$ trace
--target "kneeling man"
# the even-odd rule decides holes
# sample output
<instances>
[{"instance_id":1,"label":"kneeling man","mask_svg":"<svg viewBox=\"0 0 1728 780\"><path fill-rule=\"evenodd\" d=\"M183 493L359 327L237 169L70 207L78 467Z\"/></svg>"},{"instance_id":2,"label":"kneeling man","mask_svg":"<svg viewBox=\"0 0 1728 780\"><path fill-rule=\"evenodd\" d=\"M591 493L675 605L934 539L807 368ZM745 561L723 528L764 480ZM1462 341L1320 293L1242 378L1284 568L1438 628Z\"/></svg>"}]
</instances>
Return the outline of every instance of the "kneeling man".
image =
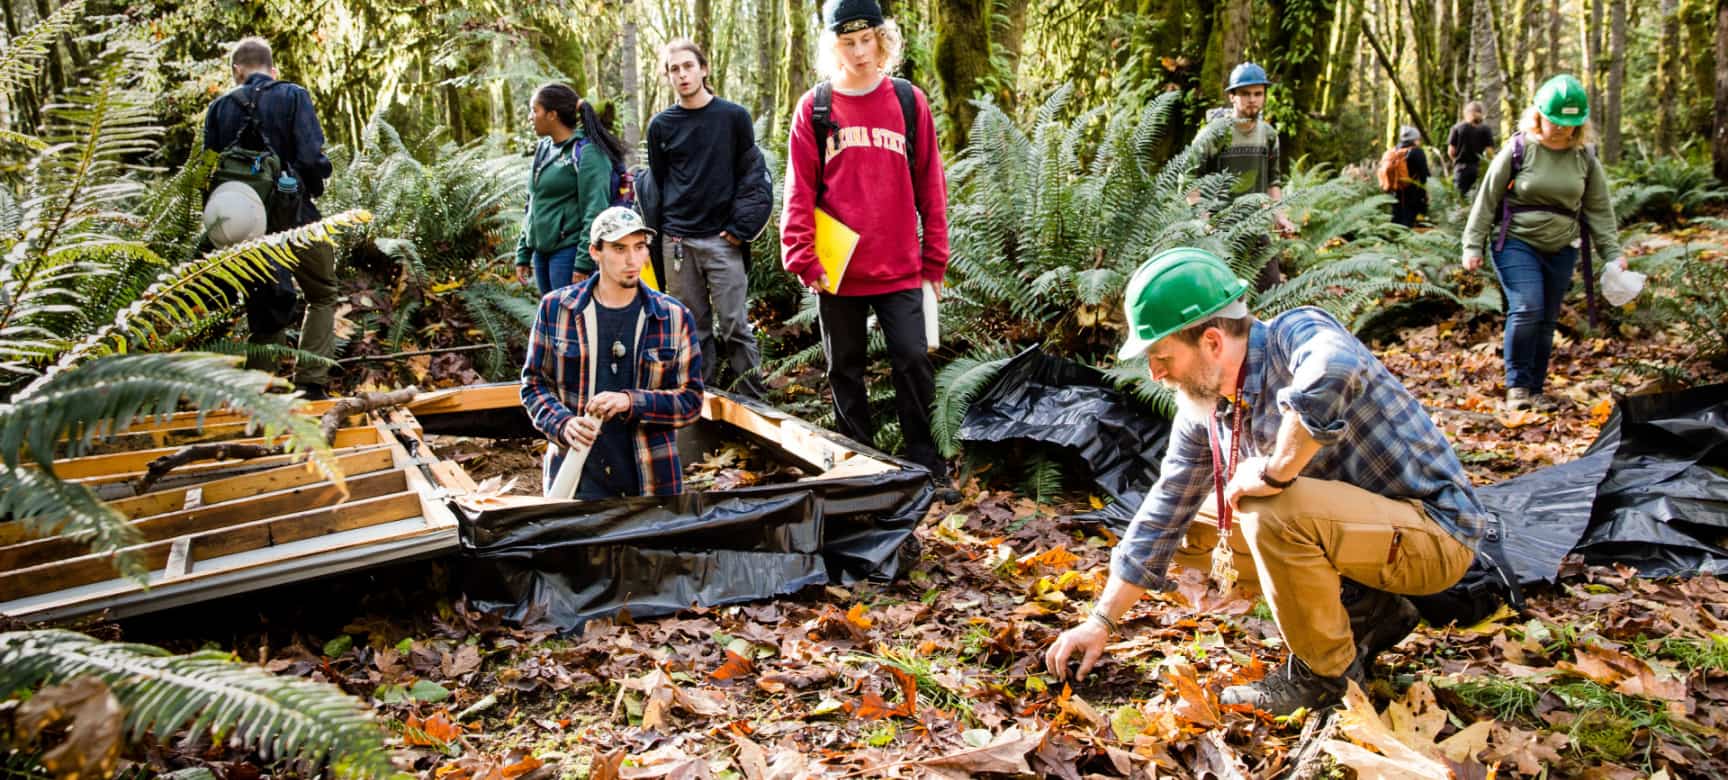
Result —
<instances>
[{"instance_id":1,"label":"kneeling man","mask_svg":"<svg viewBox=\"0 0 1728 780\"><path fill-rule=\"evenodd\" d=\"M1377 655L1405 637L1420 619L1407 595L1432 594L1448 588L1465 575L1489 519L1450 445L1410 393L1341 323L1317 308L1299 308L1262 323L1251 316L1240 298L1249 285L1210 252L1182 247L1159 253L1134 273L1125 295L1130 337L1118 359L1147 355L1151 377L1176 390L1179 408L1159 479L1113 552L1109 582L1088 620L1062 634L1046 653L1045 662L1060 677L1076 652L1082 676L1096 663L1122 615L1148 589L1163 589L1170 561L1240 573L1244 585L1263 592L1289 651L1288 661L1257 684L1226 688L1220 700L1279 714L1336 703L1351 678L1361 683Z\"/></svg>"},{"instance_id":2,"label":"kneeling man","mask_svg":"<svg viewBox=\"0 0 1728 780\"><path fill-rule=\"evenodd\" d=\"M536 428L553 443L546 464L545 484L549 485L570 445L591 445L575 497L587 500L622 496L671 495L682 491L682 470L676 447L675 430L698 419L703 398L702 357L692 338L692 315L682 303L639 282L642 269L648 258L650 230L630 208L612 207L600 213L591 225L589 251L598 271L582 283L552 291L540 301L522 373L521 399Z\"/></svg>"}]
</instances>

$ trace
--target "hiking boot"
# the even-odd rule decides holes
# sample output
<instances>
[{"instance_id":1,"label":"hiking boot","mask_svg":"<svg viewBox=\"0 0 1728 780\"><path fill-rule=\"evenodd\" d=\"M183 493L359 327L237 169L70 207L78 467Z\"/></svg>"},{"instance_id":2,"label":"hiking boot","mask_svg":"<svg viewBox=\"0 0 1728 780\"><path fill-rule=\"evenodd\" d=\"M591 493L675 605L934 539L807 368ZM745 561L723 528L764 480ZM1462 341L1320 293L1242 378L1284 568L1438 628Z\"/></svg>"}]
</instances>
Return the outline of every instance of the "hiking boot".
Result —
<instances>
[{"instance_id":1,"label":"hiking boot","mask_svg":"<svg viewBox=\"0 0 1728 780\"><path fill-rule=\"evenodd\" d=\"M1291 654L1285 664L1255 684L1226 687L1220 695L1220 702L1225 705L1250 705L1255 709L1279 716L1288 715L1302 708L1317 709L1331 706L1339 702L1348 687L1348 680L1354 680L1360 685L1365 685L1361 663L1353 662L1343 675L1336 677L1324 677L1313 672L1301 659Z\"/></svg>"},{"instance_id":2,"label":"hiking boot","mask_svg":"<svg viewBox=\"0 0 1728 780\"><path fill-rule=\"evenodd\" d=\"M1538 411L1551 412L1560 408L1564 400L1562 397L1553 395L1546 393L1540 393L1531 397L1532 406Z\"/></svg>"},{"instance_id":3,"label":"hiking boot","mask_svg":"<svg viewBox=\"0 0 1728 780\"><path fill-rule=\"evenodd\" d=\"M1374 662L1379 654L1397 644L1417 626L1421 618L1419 611L1410 600L1402 596L1358 585L1359 595L1345 603L1357 649L1357 664L1366 674L1372 671Z\"/></svg>"},{"instance_id":4,"label":"hiking boot","mask_svg":"<svg viewBox=\"0 0 1728 780\"><path fill-rule=\"evenodd\" d=\"M304 400L313 401L322 401L332 398L323 384L298 383L294 386Z\"/></svg>"},{"instance_id":5,"label":"hiking boot","mask_svg":"<svg viewBox=\"0 0 1728 780\"><path fill-rule=\"evenodd\" d=\"M1531 394L1528 388L1513 387L1508 389L1504 406L1505 410L1509 412L1530 410L1532 406Z\"/></svg>"}]
</instances>

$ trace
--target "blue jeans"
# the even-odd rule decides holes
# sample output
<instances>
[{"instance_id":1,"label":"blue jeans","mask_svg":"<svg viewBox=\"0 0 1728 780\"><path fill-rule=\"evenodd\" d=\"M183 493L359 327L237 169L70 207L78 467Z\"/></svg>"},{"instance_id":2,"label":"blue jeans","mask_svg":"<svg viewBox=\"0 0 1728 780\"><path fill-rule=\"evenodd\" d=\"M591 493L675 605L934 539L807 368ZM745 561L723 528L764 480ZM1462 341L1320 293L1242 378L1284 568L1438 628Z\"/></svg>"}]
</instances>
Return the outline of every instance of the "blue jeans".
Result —
<instances>
[{"instance_id":1,"label":"blue jeans","mask_svg":"<svg viewBox=\"0 0 1728 780\"><path fill-rule=\"evenodd\" d=\"M546 253L535 250L531 262L539 294L543 296L552 291L570 285L579 255L586 248L578 245Z\"/></svg>"},{"instance_id":2,"label":"blue jeans","mask_svg":"<svg viewBox=\"0 0 1728 780\"><path fill-rule=\"evenodd\" d=\"M1563 299L1570 286L1578 249L1570 246L1546 255L1516 238L1508 237L1502 250L1493 252L1493 262L1508 303L1503 352L1507 388L1526 388L1533 394L1542 392L1544 386L1558 317Z\"/></svg>"}]
</instances>

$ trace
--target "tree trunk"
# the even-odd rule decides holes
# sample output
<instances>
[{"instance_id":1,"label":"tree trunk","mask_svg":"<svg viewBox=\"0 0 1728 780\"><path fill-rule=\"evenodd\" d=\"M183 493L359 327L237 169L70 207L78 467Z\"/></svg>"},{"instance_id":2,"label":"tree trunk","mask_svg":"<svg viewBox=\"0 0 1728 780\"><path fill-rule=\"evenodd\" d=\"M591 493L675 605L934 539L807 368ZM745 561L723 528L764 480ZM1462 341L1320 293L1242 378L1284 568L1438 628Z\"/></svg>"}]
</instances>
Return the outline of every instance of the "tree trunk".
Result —
<instances>
[{"instance_id":1,"label":"tree trunk","mask_svg":"<svg viewBox=\"0 0 1728 780\"><path fill-rule=\"evenodd\" d=\"M1486 109L1486 122L1492 127L1500 127L1502 115L1501 101L1502 89L1496 44L1489 4L1492 0L1472 0L1471 42L1473 79L1471 93L1479 97Z\"/></svg>"},{"instance_id":2,"label":"tree trunk","mask_svg":"<svg viewBox=\"0 0 1728 780\"><path fill-rule=\"evenodd\" d=\"M712 45L713 15L712 0L694 0L693 9L692 28L694 32L694 39L700 49L712 59L714 51Z\"/></svg>"},{"instance_id":3,"label":"tree trunk","mask_svg":"<svg viewBox=\"0 0 1728 780\"><path fill-rule=\"evenodd\" d=\"M1007 4L1006 14L993 18L993 46L1002 56L1007 66L1007 80L997 97L1000 105L1011 106L1018 100L1018 77L1024 42L1028 2L1013 2Z\"/></svg>"},{"instance_id":4,"label":"tree trunk","mask_svg":"<svg viewBox=\"0 0 1728 780\"><path fill-rule=\"evenodd\" d=\"M1561 0L1551 0L1548 15L1548 37L1545 52L1546 59L1543 69L1543 73L1539 78L1545 79L1559 72L1559 57L1562 39L1562 32L1564 16L1561 9Z\"/></svg>"},{"instance_id":5,"label":"tree trunk","mask_svg":"<svg viewBox=\"0 0 1728 780\"><path fill-rule=\"evenodd\" d=\"M621 119L624 124L624 143L628 154L633 158L642 135L641 101L637 51L638 45L638 34L633 0L622 0L621 59L622 95L623 108Z\"/></svg>"},{"instance_id":6,"label":"tree trunk","mask_svg":"<svg viewBox=\"0 0 1728 780\"><path fill-rule=\"evenodd\" d=\"M1625 74L1627 22L1626 15L1626 0L1611 0L1610 12L1609 65L1602 123L1604 127L1602 156L1606 163L1618 163L1622 157L1621 118L1622 96Z\"/></svg>"},{"instance_id":7,"label":"tree trunk","mask_svg":"<svg viewBox=\"0 0 1728 780\"><path fill-rule=\"evenodd\" d=\"M1717 0L1714 54L1714 109L1712 143L1713 168L1716 179L1721 182L1728 183L1728 0Z\"/></svg>"},{"instance_id":8,"label":"tree trunk","mask_svg":"<svg viewBox=\"0 0 1728 780\"><path fill-rule=\"evenodd\" d=\"M934 68L947 102L948 112L953 124L947 145L952 151L964 147L977 109L971 102L981 82L990 71L990 13L992 0L939 0L935 4L935 37Z\"/></svg>"},{"instance_id":9,"label":"tree trunk","mask_svg":"<svg viewBox=\"0 0 1728 780\"><path fill-rule=\"evenodd\" d=\"M1426 123L1397 77L1396 67L1383 46L1364 20L1362 24L1362 31L1378 60L1396 95L1397 101L1401 103L1412 124L1418 131L1426 145L1433 146L1433 141L1426 128ZM1394 120L1388 124L1397 124Z\"/></svg>"},{"instance_id":10,"label":"tree trunk","mask_svg":"<svg viewBox=\"0 0 1728 780\"><path fill-rule=\"evenodd\" d=\"M810 61L809 24L809 8L806 0L784 0L784 10L786 33L785 60L781 69L782 77L779 93L785 95L789 105L796 106L796 102L816 81Z\"/></svg>"},{"instance_id":11,"label":"tree trunk","mask_svg":"<svg viewBox=\"0 0 1728 780\"><path fill-rule=\"evenodd\" d=\"M774 54L779 47L772 45L776 41L781 0L764 0L756 10L757 14L755 31L757 39L755 118L762 124L761 142L766 143L775 138L778 91Z\"/></svg>"},{"instance_id":12,"label":"tree trunk","mask_svg":"<svg viewBox=\"0 0 1728 780\"><path fill-rule=\"evenodd\" d=\"M1268 50L1274 53L1271 65L1276 69L1272 79L1283 86L1283 97L1295 111L1286 114L1297 118L1279 128L1285 143L1283 160L1297 160L1304 154L1315 129L1310 118L1321 103L1322 78L1327 62L1327 36L1337 3L1312 0L1273 0L1268 4L1272 11L1272 36Z\"/></svg>"},{"instance_id":13,"label":"tree trunk","mask_svg":"<svg viewBox=\"0 0 1728 780\"><path fill-rule=\"evenodd\" d=\"M1661 0L1656 81L1658 93L1656 104L1656 149L1663 154L1672 152L1674 147L1676 100L1675 82L1678 77L1679 51L1679 21L1677 0Z\"/></svg>"},{"instance_id":14,"label":"tree trunk","mask_svg":"<svg viewBox=\"0 0 1728 780\"><path fill-rule=\"evenodd\" d=\"M1360 51L1360 22L1366 0L1346 0L1345 14L1338 20L1337 43L1327 64L1327 94L1322 107L1322 115L1335 116L1337 112L1342 110L1348 100L1352 83L1354 54Z\"/></svg>"},{"instance_id":15,"label":"tree trunk","mask_svg":"<svg viewBox=\"0 0 1728 780\"><path fill-rule=\"evenodd\" d=\"M1531 4L1529 0L1516 0L1511 18L1511 36L1510 55L1507 59L1507 101L1515 112L1524 105L1527 97L1525 86L1525 80L1533 36L1531 35L1532 25Z\"/></svg>"},{"instance_id":16,"label":"tree trunk","mask_svg":"<svg viewBox=\"0 0 1728 780\"><path fill-rule=\"evenodd\" d=\"M1599 77L1603 69L1602 56L1603 0L1581 0L1581 24L1583 28L1584 83L1587 91L1590 106L1594 109L1601 107L1601 81Z\"/></svg>"}]
</instances>

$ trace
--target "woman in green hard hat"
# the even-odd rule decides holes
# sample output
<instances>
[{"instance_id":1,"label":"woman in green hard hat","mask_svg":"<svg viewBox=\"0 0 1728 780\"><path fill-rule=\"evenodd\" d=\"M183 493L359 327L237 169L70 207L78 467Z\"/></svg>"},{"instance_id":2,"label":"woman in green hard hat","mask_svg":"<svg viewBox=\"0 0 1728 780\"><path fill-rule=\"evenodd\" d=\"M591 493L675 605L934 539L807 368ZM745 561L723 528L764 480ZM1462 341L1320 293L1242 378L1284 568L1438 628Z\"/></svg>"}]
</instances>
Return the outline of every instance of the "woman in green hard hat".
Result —
<instances>
[{"instance_id":1,"label":"woman in green hard hat","mask_svg":"<svg viewBox=\"0 0 1728 780\"><path fill-rule=\"evenodd\" d=\"M1476 195L1464 235L1463 264L1468 271L1480 268L1485 253L1491 256L1507 300L1507 318L1503 348L1507 410L1529 409L1535 401L1549 402L1542 394L1558 316L1582 247L1588 305L1594 320L1594 282L1590 249L1605 263L1618 263L1624 271L1607 175L1588 145L1593 141L1587 95L1582 83L1568 74L1546 81L1519 123L1519 131L1495 156Z\"/></svg>"}]
</instances>

